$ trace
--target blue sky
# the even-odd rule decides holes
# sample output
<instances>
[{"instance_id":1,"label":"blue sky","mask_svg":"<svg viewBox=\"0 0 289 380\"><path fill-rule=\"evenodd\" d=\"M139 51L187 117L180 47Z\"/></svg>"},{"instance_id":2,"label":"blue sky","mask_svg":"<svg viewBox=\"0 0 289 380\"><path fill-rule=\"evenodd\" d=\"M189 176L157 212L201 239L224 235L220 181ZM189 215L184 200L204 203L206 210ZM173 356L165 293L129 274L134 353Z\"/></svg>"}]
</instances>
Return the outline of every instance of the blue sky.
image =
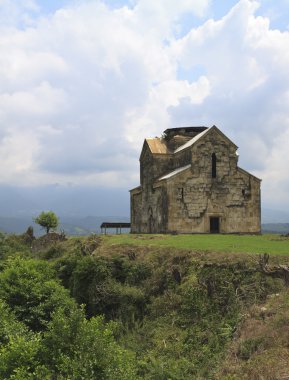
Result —
<instances>
[{"instance_id":1,"label":"blue sky","mask_svg":"<svg viewBox=\"0 0 289 380\"><path fill-rule=\"evenodd\" d=\"M270 18L271 26L272 28L276 28L282 30L288 30L289 18L289 5L287 0L263 0L259 2L260 6L256 14L261 16ZM215 19L219 19L226 15L232 7L238 3L238 0L211 0L209 3L208 11L202 18L189 16L190 17L184 17L183 22L183 30L187 31L192 27L198 26L206 19L211 17ZM72 4L77 4L77 1L65 0L38 0L37 3L40 9L40 13L45 14L50 14L56 12L59 8L68 7ZM123 0L104 0L103 2L112 9L118 9L125 6L131 8L138 2L133 0L129 1Z\"/></svg>"},{"instance_id":2,"label":"blue sky","mask_svg":"<svg viewBox=\"0 0 289 380\"><path fill-rule=\"evenodd\" d=\"M41 14L42 13L53 13L59 9L69 5L70 2L66 0L48 0L44 1L37 1L36 3L39 5Z\"/></svg>"},{"instance_id":3,"label":"blue sky","mask_svg":"<svg viewBox=\"0 0 289 380\"><path fill-rule=\"evenodd\" d=\"M259 1L260 7L256 14L269 17L274 28L288 29L288 19L289 9L288 1L284 0L263 0ZM211 17L215 19L221 18L228 13L231 8L238 3L238 0L226 0L222 1L218 0L211 0L209 3L209 8L207 13L203 18ZM59 9L65 7L69 7L72 3L77 4L77 1L65 0L39 0L35 3L40 7L41 13L53 13ZM132 8L138 1L114 0L104 0L103 2L111 8L116 9L126 6ZM195 21L198 25L201 22L196 17Z\"/></svg>"},{"instance_id":4,"label":"blue sky","mask_svg":"<svg viewBox=\"0 0 289 380\"><path fill-rule=\"evenodd\" d=\"M102 189L101 204L106 203L103 194L107 193L108 214L114 214L108 195L118 189L123 205L123 213L129 214L128 189L139 184L138 160L144 137L160 135L166 128L193 125L216 125L239 146L240 166L263 179L262 188L263 204L267 207L282 209L289 206L289 182L287 166L289 145L289 0L233 0L130 0L58 0L0 0L0 160L0 191L8 186L17 189L25 188L25 195L31 190L49 188L61 189L61 194L73 187L75 198L79 187L79 197L84 197L85 189ZM51 208L56 197L51 198Z\"/></svg>"}]
</instances>

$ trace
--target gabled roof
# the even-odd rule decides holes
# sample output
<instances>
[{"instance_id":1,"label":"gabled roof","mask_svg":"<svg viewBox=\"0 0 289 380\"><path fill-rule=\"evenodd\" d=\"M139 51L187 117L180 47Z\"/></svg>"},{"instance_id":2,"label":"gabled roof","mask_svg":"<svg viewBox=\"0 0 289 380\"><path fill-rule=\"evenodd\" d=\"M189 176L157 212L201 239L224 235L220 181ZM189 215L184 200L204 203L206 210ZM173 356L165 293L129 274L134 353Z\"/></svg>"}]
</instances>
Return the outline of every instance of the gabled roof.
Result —
<instances>
[{"instance_id":1,"label":"gabled roof","mask_svg":"<svg viewBox=\"0 0 289 380\"><path fill-rule=\"evenodd\" d=\"M142 192L142 190L141 186L137 186L139 187L136 187L130 190L128 190L132 193L138 194L138 193Z\"/></svg>"},{"instance_id":2,"label":"gabled roof","mask_svg":"<svg viewBox=\"0 0 289 380\"><path fill-rule=\"evenodd\" d=\"M191 166L191 164L188 164L188 165L178 168L171 172L159 178L157 181L165 180L170 178L190 168Z\"/></svg>"},{"instance_id":3,"label":"gabled roof","mask_svg":"<svg viewBox=\"0 0 289 380\"><path fill-rule=\"evenodd\" d=\"M156 154L166 154L171 153L168 148L165 141L162 139L157 137L155 138L146 138L145 140L147 143L150 149L151 153Z\"/></svg>"},{"instance_id":4,"label":"gabled roof","mask_svg":"<svg viewBox=\"0 0 289 380\"><path fill-rule=\"evenodd\" d=\"M172 154L172 153L167 146L165 141L161 138L156 137L154 138L145 138L140 157L140 161L141 160L144 154L147 149L146 147L148 147L149 151L153 154Z\"/></svg>"},{"instance_id":5,"label":"gabled roof","mask_svg":"<svg viewBox=\"0 0 289 380\"><path fill-rule=\"evenodd\" d=\"M186 143L175 150L174 153L176 153L191 146L203 136L209 132L210 130L210 128L209 128L200 133L194 137Z\"/></svg>"},{"instance_id":6,"label":"gabled roof","mask_svg":"<svg viewBox=\"0 0 289 380\"><path fill-rule=\"evenodd\" d=\"M214 130L218 133L226 140L237 148L239 148L225 135L224 135L215 125L205 130L197 135L186 143L175 150L174 153L176 153L194 145L194 144L204 136L210 133Z\"/></svg>"}]
</instances>

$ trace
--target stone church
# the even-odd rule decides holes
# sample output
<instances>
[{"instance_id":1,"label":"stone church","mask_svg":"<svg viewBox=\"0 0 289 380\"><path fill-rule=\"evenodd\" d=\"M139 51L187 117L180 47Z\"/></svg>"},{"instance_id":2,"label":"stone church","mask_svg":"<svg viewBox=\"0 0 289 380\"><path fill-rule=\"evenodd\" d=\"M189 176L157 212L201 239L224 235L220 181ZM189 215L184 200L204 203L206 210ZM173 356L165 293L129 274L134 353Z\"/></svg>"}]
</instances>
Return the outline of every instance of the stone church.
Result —
<instances>
[{"instance_id":1,"label":"stone church","mask_svg":"<svg viewBox=\"0 0 289 380\"><path fill-rule=\"evenodd\" d=\"M210 128L200 127L174 128L165 130L162 137L150 138L145 139L140 157L140 186L131 190L131 233L260 233L261 228L260 221L261 214L260 199L260 190L261 180L239 167L238 162L237 146L215 126Z\"/></svg>"}]
</instances>

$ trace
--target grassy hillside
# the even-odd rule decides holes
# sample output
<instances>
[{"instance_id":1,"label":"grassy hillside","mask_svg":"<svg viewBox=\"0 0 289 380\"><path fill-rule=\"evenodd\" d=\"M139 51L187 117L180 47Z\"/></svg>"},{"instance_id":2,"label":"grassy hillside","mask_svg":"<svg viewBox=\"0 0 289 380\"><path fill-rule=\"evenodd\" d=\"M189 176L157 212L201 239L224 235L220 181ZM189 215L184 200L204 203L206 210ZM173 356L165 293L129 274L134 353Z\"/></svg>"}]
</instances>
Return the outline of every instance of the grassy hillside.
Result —
<instances>
[{"instance_id":1,"label":"grassy hillside","mask_svg":"<svg viewBox=\"0 0 289 380\"><path fill-rule=\"evenodd\" d=\"M116 244L125 245L159 247L173 247L173 248L199 251L231 253L245 253L256 254L267 253L275 255L289 255L289 237L281 236L272 234L260 235L222 235L220 234L210 235L138 235L130 234L132 235L107 235L103 236L104 245L105 244L109 246Z\"/></svg>"},{"instance_id":2,"label":"grassy hillside","mask_svg":"<svg viewBox=\"0 0 289 380\"><path fill-rule=\"evenodd\" d=\"M95 323L95 319L102 315L113 335L108 342L111 358L123 351L125 368L119 367L123 379L168 380L246 380L273 380L284 379L289 351L289 312L287 278L285 269L289 264L289 239L276 236L189 235L185 236L143 235L115 235L78 237L61 240L54 234L31 241L27 236L3 236L0 240L0 299L7 303L20 323L26 323L29 329L36 325L39 344L39 357L37 351L30 365L34 372L40 374L43 367L56 378L75 380L79 378L95 379L91 368L98 368L97 360L101 360L102 372L110 374L100 379L120 380L118 373L111 370L108 360L104 360L102 350L94 339L94 333L106 343L106 338L98 332L100 322ZM78 316L75 320L67 313L67 322L59 310L50 314L45 307L45 302L51 307L50 298L43 303L42 291L51 289L53 284L53 297L60 304L61 310L73 300L79 305L83 305L87 323ZM12 374L8 379L23 379L14 375L19 372L7 355L12 349L1 335L1 325L0 321L0 354L4 350L8 368ZM26 288L31 308L25 304L18 305L14 292L23 295ZM29 269L34 277L46 284L31 291ZM261 268L258 253L270 253L266 270ZM49 379L51 378L25 374L25 379ZM81 321L77 334L72 330L79 317ZM42 356L43 345L49 355ZM86 372L84 378L80 376L84 367ZM93 355L89 355L89 347L93 347ZM62 299L66 299L66 305L62 304ZM44 272L40 277L38 270Z\"/></svg>"}]
</instances>

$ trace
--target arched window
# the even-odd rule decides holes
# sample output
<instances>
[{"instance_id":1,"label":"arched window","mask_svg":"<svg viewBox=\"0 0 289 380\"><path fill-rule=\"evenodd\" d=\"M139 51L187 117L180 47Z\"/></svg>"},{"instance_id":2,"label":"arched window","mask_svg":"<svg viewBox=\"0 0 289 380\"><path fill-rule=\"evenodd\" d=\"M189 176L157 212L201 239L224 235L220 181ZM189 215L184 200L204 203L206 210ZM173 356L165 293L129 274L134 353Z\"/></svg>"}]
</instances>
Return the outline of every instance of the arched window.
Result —
<instances>
[{"instance_id":1,"label":"arched window","mask_svg":"<svg viewBox=\"0 0 289 380\"><path fill-rule=\"evenodd\" d=\"M216 155L217 154L213 153L211 158L212 164L212 178L216 178L217 172L216 164L217 162Z\"/></svg>"}]
</instances>

